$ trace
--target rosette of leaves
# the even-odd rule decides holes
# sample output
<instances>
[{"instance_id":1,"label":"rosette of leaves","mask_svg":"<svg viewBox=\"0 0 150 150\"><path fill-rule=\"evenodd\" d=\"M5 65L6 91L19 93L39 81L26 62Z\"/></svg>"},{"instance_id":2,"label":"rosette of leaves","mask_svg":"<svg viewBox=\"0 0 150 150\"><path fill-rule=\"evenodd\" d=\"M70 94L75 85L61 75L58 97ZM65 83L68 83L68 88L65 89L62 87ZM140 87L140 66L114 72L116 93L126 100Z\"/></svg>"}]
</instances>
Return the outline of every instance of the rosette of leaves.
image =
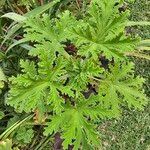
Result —
<instances>
[{"instance_id":1,"label":"rosette of leaves","mask_svg":"<svg viewBox=\"0 0 150 150\"><path fill-rule=\"evenodd\" d=\"M25 41L29 41L34 44L34 48L29 51L29 55L34 58L35 61L25 60L21 60L20 64L23 72L16 77L10 77L10 90L7 99L7 104L13 106L18 113L24 111L28 113L37 111L42 114L47 114L46 124L45 128L44 135L49 135L58 132L60 133L63 140L63 148L67 150L69 145L73 145L73 149L93 149L100 148L100 137L97 128L97 122L101 119L106 118L119 117L121 110L121 106L127 105L130 108L142 109L147 102L147 100L142 88L144 80L143 78L134 76L134 65L124 56L124 52L133 51L139 39L132 39L125 34L125 27L127 22L128 12L119 13L118 9L119 5L115 6L114 0L105 0L101 1L97 0L93 0L90 5L86 17L78 21L68 10L61 14L56 18L50 19L48 15L38 16L27 20L24 27L25 33L24 35ZM102 55L109 59L114 59L113 64L106 70L100 65L99 56ZM77 52L70 55L65 47L68 41L74 45ZM94 92L91 92L88 85L90 85L94 88ZM87 97L85 96L84 92L90 92L91 94Z\"/></svg>"}]
</instances>

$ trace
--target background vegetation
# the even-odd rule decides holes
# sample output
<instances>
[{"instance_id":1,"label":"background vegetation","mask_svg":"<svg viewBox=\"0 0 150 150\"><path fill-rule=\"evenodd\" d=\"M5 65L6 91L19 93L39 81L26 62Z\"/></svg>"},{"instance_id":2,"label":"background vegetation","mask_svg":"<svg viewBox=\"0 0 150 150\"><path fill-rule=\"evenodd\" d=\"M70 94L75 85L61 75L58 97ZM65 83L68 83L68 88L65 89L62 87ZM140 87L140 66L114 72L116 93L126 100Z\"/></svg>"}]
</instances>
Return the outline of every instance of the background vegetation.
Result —
<instances>
[{"instance_id":1,"label":"background vegetation","mask_svg":"<svg viewBox=\"0 0 150 150\"><path fill-rule=\"evenodd\" d=\"M122 117L118 120L114 120L104 121L100 123L99 131L101 132L103 143L104 150L150 150L150 116L150 103L144 111L138 112L134 110L129 110L125 107ZM28 122L23 124L9 135L13 140L14 149L18 148L27 150L31 149L36 150L42 149L41 150L51 149L49 148L54 146L52 146L52 139L49 137L43 137L42 132L43 128L35 122L35 124ZM1 43L0 56L0 65L6 75L6 76L15 75L20 71L19 60L25 58L29 57L27 54L27 45L18 46L12 49L7 54L5 53L10 44L16 40L22 38L22 31L21 29L2 45ZM0 16L8 12L12 11L20 14L24 14L31 10L49 2L48 0L43 1L33 0L18 1L12 0L0 0ZM5 95L8 88L7 84L4 82L3 84L4 88L1 92L0 99L0 133L2 133L17 121L22 120L28 116L16 113L8 106L6 107L4 100ZM124 7L131 10L131 15L130 19L134 21L142 21L140 20L150 21L150 11L149 13L150 6L150 2L147 0L137 0L133 3L128 1ZM64 9L67 7L79 17L82 17L80 12L85 12L86 7L86 3L89 3L91 1L83 1L83 3L75 0L71 2L68 0L64 0L56 5L51 9L47 11L52 17L56 12ZM150 74L149 67L150 69L150 64L149 60L141 59L141 58L132 58L136 64L136 74L143 76L146 80L145 89L146 93L150 98ZM132 32L133 36L137 34L141 36L142 39L150 39L150 27L148 26L141 27L137 26L127 29L128 32ZM7 32L8 28L12 21L8 19L0 18L0 42L2 43ZM11 145L11 141L4 141L7 142ZM146 52L148 56L150 52ZM36 118L33 119L36 120Z\"/></svg>"},{"instance_id":2,"label":"background vegetation","mask_svg":"<svg viewBox=\"0 0 150 150\"><path fill-rule=\"evenodd\" d=\"M150 104L148 104L144 111L139 112L134 110L129 110L125 108L122 117L120 120L106 121L104 124L103 122L100 128L101 128L103 132L103 139L105 139L103 142L105 148L103 149L114 150L149 150L150 148ZM130 9L131 13L130 19L134 21L150 21L150 2L146 0L137 0L133 3L129 3L127 4L129 9ZM150 61L148 60L136 58L132 58L136 64L136 74L141 76L145 78L146 80L145 89L146 93L150 98L150 69L149 71L150 65ZM137 34L141 36L142 39L150 39L150 28L149 26L145 26L141 27L137 26L135 27L130 29L133 35ZM148 52L147 52L148 56L150 53Z\"/></svg>"}]
</instances>

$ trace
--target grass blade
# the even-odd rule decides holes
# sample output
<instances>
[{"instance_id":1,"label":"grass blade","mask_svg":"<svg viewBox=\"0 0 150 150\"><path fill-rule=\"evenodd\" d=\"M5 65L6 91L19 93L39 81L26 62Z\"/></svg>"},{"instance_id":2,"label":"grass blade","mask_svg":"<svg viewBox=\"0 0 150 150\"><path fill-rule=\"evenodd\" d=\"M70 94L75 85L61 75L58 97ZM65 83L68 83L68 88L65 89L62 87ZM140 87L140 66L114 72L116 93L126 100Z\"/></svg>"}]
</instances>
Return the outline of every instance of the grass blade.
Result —
<instances>
[{"instance_id":1,"label":"grass blade","mask_svg":"<svg viewBox=\"0 0 150 150\"><path fill-rule=\"evenodd\" d=\"M135 22L133 21L129 21L126 26L150 26L150 22L148 21L139 21Z\"/></svg>"},{"instance_id":2,"label":"grass blade","mask_svg":"<svg viewBox=\"0 0 150 150\"><path fill-rule=\"evenodd\" d=\"M1 44L1 47L6 41L7 40L13 35L22 27L23 23L19 23L21 24L17 24L13 26L11 26L13 27L9 29L7 34Z\"/></svg>"},{"instance_id":3,"label":"grass blade","mask_svg":"<svg viewBox=\"0 0 150 150\"><path fill-rule=\"evenodd\" d=\"M60 1L61 0L56 0L54 1L49 3L38 7L31 11L30 11L24 15L26 17L35 16L40 14L53 7L54 5Z\"/></svg>"},{"instance_id":4,"label":"grass blade","mask_svg":"<svg viewBox=\"0 0 150 150\"><path fill-rule=\"evenodd\" d=\"M148 47L144 46L141 46L137 47L139 50L150 51L150 47L146 46Z\"/></svg>"},{"instance_id":5,"label":"grass blade","mask_svg":"<svg viewBox=\"0 0 150 150\"><path fill-rule=\"evenodd\" d=\"M124 54L127 56L132 56L145 59L150 60L150 56L145 54L138 53L134 52L128 52Z\"/></svg>"},{"instance_id":6,"label":"grass blade","mask_svg":"<svg viewBox=\"0 0 150 150\"><path fill-rule=\"evenodd\" d=\"M33 116L34 115L30 115L28 116L22 120L20 121L18 121L6 130L0 135L0 140L4 140L5 139L17 128L23 123L28 120L32 118Z\"/></svg>"},{"instance_id":7,"label":"grass blade","mask_svg":"<svg viewBox=\"0 0 150 150\"><path fill-rule=\"evenodd\" d=\"M33 10L28 12L21 17L30 17L33 16L31 17L38 15L42 14L42 13L51 8L57 3L61 0L56 0L54 1L49 3L38 7L34 9ZM2 44L1 44L2 46L5 42L7 40L16 32L22 27L23 23L18 23L20 24L17 24L11 28L9 29L7 34L2 42Z\"/></svg>"},{"instance_id":8,"label":"grass blade","mask_svg":"<svg viewBox=\"0 0 150 150\"><path fill-rule=\"evenodd\" d=\"M26 39L22 39L18 41L15 41L13 44L12 43L6 51L5 54L7 54L11 48L12 49L15 45L16 46L23 43L28 42L28 40Z\"/></svg>"},{"instance_id":9,"label":"grass blade","mask_svg":"<svg viewBox=\"0 0 150 150\"><path fill-rule=\"evenodd\" d=\"M9 12L11 13L7 13L1 16L1 18L8 18L13 20L17 22L22 22L27 19L26 18L26 17L23 16L13 12Z\"/></svg>"},{"instance_id":10,"label":"grass blade","mask_svg":"<svg viewBox=\"0 0 150 150\"><path fill-rule=\"evenodd\" d=\"M145 39L147 40L142 40L138 46L137 48L140 50L145 50L149 51L150 49L150 39Z\"/></svg>"},{"instance_id":11,"label":"grass blade","mask_svg":"<svg viewBox=\"0 0 150 150\"><path fill-rule=\"evenodd\" d=\"M141 46L150 46L150 39L145 39L147 40L142 40L140 43Z\"/></svg>"}]
</instances>

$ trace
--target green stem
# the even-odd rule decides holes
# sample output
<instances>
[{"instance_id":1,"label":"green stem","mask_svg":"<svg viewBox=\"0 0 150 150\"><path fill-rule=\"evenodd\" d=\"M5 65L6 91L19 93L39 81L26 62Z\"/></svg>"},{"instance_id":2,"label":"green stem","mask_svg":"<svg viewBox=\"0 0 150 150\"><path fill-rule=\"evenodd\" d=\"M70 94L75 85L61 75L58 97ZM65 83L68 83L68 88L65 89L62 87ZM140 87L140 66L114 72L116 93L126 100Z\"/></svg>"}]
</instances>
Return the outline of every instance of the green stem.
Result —
<instances>
[{"instance_id":1,"label":"green stem","mask_svg":"<svg viewBox=\"0 0 150 150\"><path fill-rule=\"evenodd\" d=\"M47 143L50 139L51 135L50 135L46 137L37 145L37 147L33 150L43 150L43 149Z\"/></svg>"}]
</instances>

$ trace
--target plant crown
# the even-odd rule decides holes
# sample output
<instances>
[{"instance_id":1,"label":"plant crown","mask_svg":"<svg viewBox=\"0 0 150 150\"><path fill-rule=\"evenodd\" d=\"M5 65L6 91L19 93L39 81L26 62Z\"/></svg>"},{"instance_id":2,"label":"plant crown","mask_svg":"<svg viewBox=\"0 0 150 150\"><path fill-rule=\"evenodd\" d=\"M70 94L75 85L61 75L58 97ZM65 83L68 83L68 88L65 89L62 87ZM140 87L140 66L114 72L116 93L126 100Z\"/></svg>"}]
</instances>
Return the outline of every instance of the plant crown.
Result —
<instances>
[{"instance_id":1,"label":"plant crown","mask_svg":"<svg viewBox=\"0 0 150 150\"><path fill-rule=\"evenodd\" d=\"M55 18L50 19L50 17L46 14L32 18L30 18L25 22L24 29L24 38L34 44L34 46L29 52L29 56L33 59L21 60L20 63L22 69L20 74L15 77L14 76L9 79L10 83L10 90L7 99L7 104L14 107L17 112L24 112L28 113L38 111L39 117L46 117L46 123L44 135L55 134L53 133L59 132L63 141L63 148L67 150L69 145L74 145L73 149L76 150L80 148L85 149L93 149L100 146L99 134L97 131L97 123L100 119L107 118L113 118L118 117L121 113L121 107L126 105L130 108L142 109L147 102L146 96L142 90L144 79L138 76L134 77L134 64L128 60L124 55L125 52L133 51L138 43L140 39L132 38L126 34L125 29L128 19L129 11L121 12L118 9L122 3L115 5L115 0L93 0L89 6L88 10L84 18L78 19L68 11L66 11L60 14ZM100 61L100 57L104 57L109 60L109 64L107 68L104 68ZM74 46L74 50L73 48L70 54L66 49L68 43ZM89 86L93 87L93 91L89 91Z\"/></svg>"}]
</instances>

